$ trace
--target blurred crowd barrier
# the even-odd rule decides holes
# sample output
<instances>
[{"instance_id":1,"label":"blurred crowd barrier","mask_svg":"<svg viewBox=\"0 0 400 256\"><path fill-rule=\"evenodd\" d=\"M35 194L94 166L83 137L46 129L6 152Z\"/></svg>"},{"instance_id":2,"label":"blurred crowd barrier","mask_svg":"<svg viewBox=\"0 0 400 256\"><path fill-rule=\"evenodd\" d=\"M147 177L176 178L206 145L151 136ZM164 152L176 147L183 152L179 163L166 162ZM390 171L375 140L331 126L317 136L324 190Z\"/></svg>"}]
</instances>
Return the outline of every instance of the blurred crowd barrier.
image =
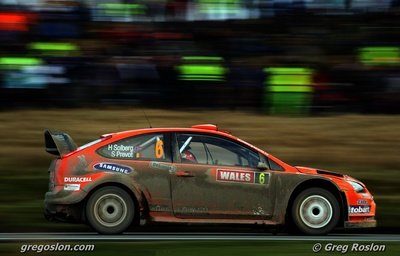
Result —
<instances>
[{"instance_id":1,"label":"blurred crowd barrier","mask_svg":"<svg viewBox=\"0 0 400 256\"><path fill-rule=\"evenodd\" d=\"M305 114L328 112L400 113L400 0L307 0L301 1L279 0L124 0L73 1L69 0L33 1L0 0L0 109L20 107L90 107L104 105L167 107L175 108L184 107L232 109L256 109L271 114Z\"/></svg>"}]
</instances>

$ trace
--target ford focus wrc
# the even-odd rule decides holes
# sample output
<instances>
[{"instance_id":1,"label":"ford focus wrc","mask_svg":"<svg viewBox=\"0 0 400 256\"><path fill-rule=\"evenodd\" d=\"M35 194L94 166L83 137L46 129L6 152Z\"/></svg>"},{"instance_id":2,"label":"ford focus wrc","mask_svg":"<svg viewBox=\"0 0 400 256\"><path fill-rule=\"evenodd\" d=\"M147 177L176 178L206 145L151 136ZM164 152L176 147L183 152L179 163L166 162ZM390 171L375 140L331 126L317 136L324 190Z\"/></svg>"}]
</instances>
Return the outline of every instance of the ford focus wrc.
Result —
<instances>
[{"instance_id":1,"label":"ford focus wrc","mask_svg":"<svg viewBox=\"0 0 400 256\"><path fill-rule=\"evenodd\" d=\"M214 125L206 124L183 128L154 128L134 130L102 135L99 139L78 148L67 133L46 130L44 134L46 151L57 156L52 162L49 169L50 180L49 190L45 195L45 217L50 220L85 222L98 232L104 234L117 234L125 231L128 227L151 222L188 223L201 223L283 225L293 227L305 234L315 235L326 234L336 227L355 228L376 226L375 216L376 206L372 196L363 183L349 176L323 170L288 165L277 158L236 137Z\"/></svg>"}]
</instances>

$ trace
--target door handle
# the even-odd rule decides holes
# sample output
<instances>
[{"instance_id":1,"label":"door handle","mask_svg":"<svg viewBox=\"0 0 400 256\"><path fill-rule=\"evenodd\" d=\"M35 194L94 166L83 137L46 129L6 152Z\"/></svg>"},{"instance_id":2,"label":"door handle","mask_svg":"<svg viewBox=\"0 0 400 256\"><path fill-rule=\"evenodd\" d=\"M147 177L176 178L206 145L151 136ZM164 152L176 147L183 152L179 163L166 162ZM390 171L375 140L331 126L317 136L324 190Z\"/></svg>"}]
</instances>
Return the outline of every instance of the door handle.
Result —
<instances>
[{"instance_id":1,"label":"door handle","mask_svg":"<svg viewBox=\"0 0 400 256\"><path fill-rule=\"evenodd\" d=\"M194 175L187 171L178 171L174 174L178 177L194 177Z\"/></svg>"}]
</instances>

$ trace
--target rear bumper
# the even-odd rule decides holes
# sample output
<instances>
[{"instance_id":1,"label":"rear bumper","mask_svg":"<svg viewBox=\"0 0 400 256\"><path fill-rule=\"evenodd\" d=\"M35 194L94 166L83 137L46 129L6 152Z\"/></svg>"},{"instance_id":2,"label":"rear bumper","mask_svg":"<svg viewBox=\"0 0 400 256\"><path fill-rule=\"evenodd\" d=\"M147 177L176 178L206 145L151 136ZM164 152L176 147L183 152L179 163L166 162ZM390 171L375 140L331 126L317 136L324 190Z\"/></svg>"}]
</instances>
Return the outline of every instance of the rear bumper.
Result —
<instances>
[{"instance_id":1,"label":"rear bumper","mask_svg":"<svg viewBox=\"0 0 400 256\"><path fill-rule=\"evenodd\" d=\"M377 226L377 221L375 220L367 220L369 221L355 222L345 221L344 223L344 227L349 229L356 228L373 228Z\"/></svg>"},{"instance_id":2,"label":"rear bumper","mask_svg":"<svg viewBox=\"0 0 400 256\"><path fill-rule=\"evenodd\" d=\"M82 200L86 197L87 193L81 190L79 191L66 191L57 187L53 191L45 193L44 208L44 216L47 220L51 221L74 222L80 222L83 218L83 213Z\"/></svg>"},{"instance_id":3,"label":"rear bumper","mask_svg":"<svg viewBox=\"0 0 400 256\"><path fill-rule=\"evenodd\" d=\"M45 204L61 204L66 205L75 204L80 202L85 198L87 194L88 193L83 190L73 191L68 191L64 190L64 186L56 186L53 191L47 192L45 194Z\"/></svg>"},{"instance_id":4,"label":"rear bumper","mask_svg":"<svg viewBox=\"0 0 400 256\"><path fill-rule=\"evenodd\" d=\"M79 223L83 221L84 220L83 216L83 212L81 211L81 207L78 205L47 205L45 204L44 212L43 212L45 219L49 221L62 222L75 222Z\"/></svg>"}]
</instances>

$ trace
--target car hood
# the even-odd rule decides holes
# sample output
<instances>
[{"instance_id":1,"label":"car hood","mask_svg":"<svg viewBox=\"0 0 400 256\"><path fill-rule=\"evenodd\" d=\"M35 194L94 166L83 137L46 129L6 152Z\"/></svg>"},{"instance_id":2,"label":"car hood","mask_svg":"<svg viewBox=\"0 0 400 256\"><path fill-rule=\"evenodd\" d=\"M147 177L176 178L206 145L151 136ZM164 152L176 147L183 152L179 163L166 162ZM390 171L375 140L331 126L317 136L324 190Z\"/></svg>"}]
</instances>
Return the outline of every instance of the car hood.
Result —
<instances>
[{"instance_id":1,"label":"car hood","mask_svg":"<svg viewBox=\"0 0 400 256\"><path fill-rule=\"evenodd\" d=\"M295 167L299 172L307 174L321 175L326 176L333 176L339 178L344 178L349 176L345 175L339 173L325 170L317 169L309 167L295 166Z\"/></svg>"},{"instance_id":2,"label":"car hood","mask_svg":"<svg viewBox=\"0 0 400 256\"><path fill-rule=\"evenodd\" d=\"M346 182L344 183L340 183L342 188L345 189L352 189L350 186L346 188L342 185L345 184L349 181L353 181L358 183L364 187L366 190L366 188L365 184L357 179L352 177L348 175L335 172L318 169L314 168L298 166L294 167L301 173L313 175L316 175L328 178L336 182L336 183L340 180Z\"/></svg>"}]
</instances>

